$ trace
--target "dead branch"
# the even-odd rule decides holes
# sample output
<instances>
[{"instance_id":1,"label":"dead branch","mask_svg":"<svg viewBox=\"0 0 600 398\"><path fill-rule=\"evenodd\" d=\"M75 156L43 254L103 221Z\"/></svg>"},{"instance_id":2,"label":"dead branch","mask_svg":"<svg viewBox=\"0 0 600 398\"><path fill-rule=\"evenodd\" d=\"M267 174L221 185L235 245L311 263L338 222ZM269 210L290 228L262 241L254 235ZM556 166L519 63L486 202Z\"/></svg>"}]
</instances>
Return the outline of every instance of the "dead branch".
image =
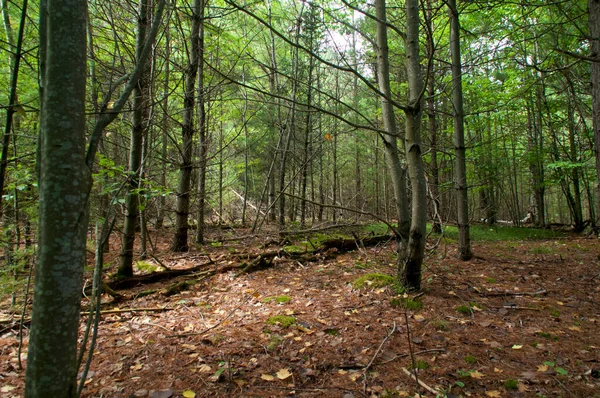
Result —
<instances>
[{"instance_id":1,"label":"dead branch","mask_svg":"<svg viewBox=\"0 0 600 398\"><path fill-rule=\"evenodd\" d=\"M417 379L410 371L403 367L402 369L405 374L406 374L414 380L417 381L420 386L424 388L431 393L437 396L440 394L443 394L443 392L439 390L437 390L429 386L420 379Z\"/></svg>"},{"instance_id":2,"label":"dead branch","mask_svg":"<svg viewBox=\"0 0 600 398\"><path fill-rule=\"evenodd\" d=\"M132 312L163 312L173 310L173 308L166 307L164 308L138 308L118 309L106 310L100 311L100 314L112 314ZM81 312L80 316L85 316L90 315L90 311L84 311L86 312Z\"/></svg>"},{"instance_id":3,"label":"dead branch","mask_svg":"<svg viewBox=\"0 0 600 398\"><path fill-rule=\"evenodd\" d=\"M489 297L515 296L530 296L545 295L548 293L547 290L543 289L535 292L511 292L507 291L503 292L481 293L480 293L482 296Z\"/></svg>"},{"instance_id":4,"label":"dead branch","mask_svg":"<svg viewBox=\"0 0 600 398\"><path fill-rule=\"evenodd\" d=\"M202 335L206 333L211 330L215 329L231 316L248 301L251 296L247 296L246 300L245 300L236 307L217 323L214 325L200 332L183 334L178 334L167 336L165 337L170 338L178 338L194 336Z\"/></svg>"}]
</instances>

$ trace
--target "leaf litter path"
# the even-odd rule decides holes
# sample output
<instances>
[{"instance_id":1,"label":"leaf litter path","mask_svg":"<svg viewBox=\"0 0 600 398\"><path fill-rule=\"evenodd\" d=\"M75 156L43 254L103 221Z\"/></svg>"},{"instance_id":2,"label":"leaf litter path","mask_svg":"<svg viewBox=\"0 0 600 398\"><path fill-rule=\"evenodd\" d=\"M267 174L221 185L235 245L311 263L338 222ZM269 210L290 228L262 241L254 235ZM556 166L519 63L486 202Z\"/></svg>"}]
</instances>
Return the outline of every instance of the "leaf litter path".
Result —
<instances>
[{"instance_id":1,"label":"leaf litter path","mask_svg":"<svg viewBox=\"0 0 600 398\"><path fill-rule=\"evenodd\" d=\"M477 257L466 264L454 259L455 246L449 245L428 256L423 274L422 310L406 310L390 303L396 296L391 288L355 289L350 283L366 273L394 273L391 244L340 255L333 260L302 264L282 259L271 268L235 278L234 272L217 274L172 297L156 294L103 308L169 308L162 312L120 312L104 315L100 323L98 343L83 395L87 397L262 397L290 396L307 397L369 397L433 395L488 397L600 397L600 325L600 249L596 239L570 238L540 241L478 242L473 248ZM22 397L24 372L16 369L17 338L12 330L0 336L0 397ZM403 369L411 369L409 339L418 369L418 378L428 389L419 386ZM295 325L267 324L265 320L278 315L295 317ZM199 264L197 254L169 256L190 266ZM211 256L227 263L229 248L211 248ZM131 294L153 287L144 286L126 292Z\"/></svg>"}]
</instances>

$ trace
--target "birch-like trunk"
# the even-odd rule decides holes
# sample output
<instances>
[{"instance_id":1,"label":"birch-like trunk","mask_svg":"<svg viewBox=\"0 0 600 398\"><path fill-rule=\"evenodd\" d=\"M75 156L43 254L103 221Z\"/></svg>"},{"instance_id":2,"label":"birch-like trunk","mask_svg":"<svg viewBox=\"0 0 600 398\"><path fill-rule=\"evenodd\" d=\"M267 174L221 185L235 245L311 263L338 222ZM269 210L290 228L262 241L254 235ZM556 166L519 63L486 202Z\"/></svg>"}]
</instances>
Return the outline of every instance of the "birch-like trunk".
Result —
<instances>
[{"instance_id":1,"label":"birch-like trunk","mask_svg":"<svg viewBox=\"0 0 600 398\"><path fill-rule=\"evenodd\" d=\"M419 290L421 282L421 268L423 260L426 236L427 201L426 194L426 184L423 164L420 132L421 122L423 85L419 53L419 0L406 0L406 63L409 92L409 105L406 110L406 155L412 191L412 202L411 223L407 253L405 262L399 266L399 280L407 290Z\"/></svg>"}]
</instances>

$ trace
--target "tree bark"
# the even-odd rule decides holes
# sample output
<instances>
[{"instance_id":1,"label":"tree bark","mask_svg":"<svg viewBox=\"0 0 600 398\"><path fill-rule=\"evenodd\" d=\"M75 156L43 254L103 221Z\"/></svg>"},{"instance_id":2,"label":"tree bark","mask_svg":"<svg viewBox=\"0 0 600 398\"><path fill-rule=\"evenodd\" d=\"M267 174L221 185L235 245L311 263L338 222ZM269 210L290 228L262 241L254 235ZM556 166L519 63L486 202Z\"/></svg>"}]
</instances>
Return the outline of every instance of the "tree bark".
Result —
<instances>
[{"instance_id":1,"label":"tree bark","mask_svg":"<svg viewBox=\"0 0 600 398\"><path fill-rule=\"evenodd\" d=\"M147 104L148 96L149 70L148 64L146 64L138 82L133 91L133 126L131 134L129 161L128 169L129 175L125 202L126 208L126 216L123 229L122 248L120 254L120 260L117 275L121 277L128 277L133 275L133 250L135 235L139 220L139 197L138 193L139 183L139 173L142 161L142 147L146 128L147 112L145 108ZM150 11L151 7L150 0L140 0L139 10L138 31L136 37L136 63L141 59L143 50L147 35L147 29L150 23L151 15Z\"/></svg>"},{"instance_id":2,"label":"tree bark","mask_svg":"<svg viewBox=\"0 0 600 398\"><path fill-rule=\"evenodd\" d=\"M40 121L40 138L38 154L39 204L39 227L37 265L35 271L33 318L29 345L25 392L25 397L74 397L76 393L77 362L76 357L83 269L85 263L88 220L87 201L91 185L91 173L86 165L85 112L86 66L86 1L76 0L42 0L40 4L40 62L42 115Z\"/></svg>"},{"instance_id":3,"label":"tree bark","mask_svg":"<svg viewBox=\"0 0 600 398\"><path fill-rule=\"evenodd\" d=\"M399 266L399 280L407 290L419 290L421 285L421 268L424 257L426 234L427 203L426 198L426 184L423 164L420 132L422 104L423 85L419 54L419 0L406 0L406 61L409 92L409 107L405 109L406 119L406 153L412 191L412 215L407 254L405 262Z\"/></svg>"},{"instance_id":4,"label":"tree bark","mask_svg":"<svg viewBox=\"0 0 600 398\"><path fill-rule=\"evenodd\" d=\"M186 73L184 100L184 112L182 128L182 140L180 173L180 177L176 200L176 219L175 234L172 246L172 250L176 252L183 252L189 250L188 241L188 235L189 225L188 221L190 198L192 167L193 146L196 81L198 72L199 58L199 34L201 22L201 16L202 0L194 0L194 4L192 10L192 22L190 39L189 62Z\"/></svg>"},{"instance_id":5,"label":"tree bark","mask_svg":"<svg viewBox=\"0 0 600 398\"><path fill-rule=\"evenodd\" d=\"M382 134L382 138L386 155L387 165L392 182L394 193L396 213L398 220L398 231L401 236L397 236L399 248L399 253L403 253L409 233L410 217L408 213L408 203L405 178L405 173L400 160L397 141L399 135L396 123L393 106L386 98L391 98L388 47L386 20L386 9L385 0L377 0L375 3L376 11L376 15L378 19L377 26L377 45L378 49L377 62L377 69L379 89L384 95L380 97L382 108L382 115L383 123L386 134Z\"/></svg>"},{"instance_id":6,"label":"tree bark","mask_svg":"<svg viewBox=\"0 0 600 398\"><path fill-rule=\"evenodd\" d=\"M198 141L199 149L199 164L197 190L198 195L197 228L195 241L199 244L204 243L205 227L206 193L206 173L208 161L208 140L205 105L206 97L204 83L204 45L205 41L204 28L205 8L206 4L204 0L201 0L200 15L200 21L198 43L198 127L199 137Z\"/></svg>"},{"instance_id":7,"label":"tree bark","mask_svg":"<svg viewBox=\"0 0 600 398\"><path fill-rule=\"evenodd\" d=\"M453 98L454 120L455 162L456 187L457 191L457 220L459 232L459 246L457 255L461 260L466 261L472 258L469 227L468 198L466 168L466 153L464 139L464 119L462 85L462 72L460 48L460 29L458 11L456 4L456 0L448 0L448 4L450 16L450 45L452 62Z\"/></svg>"},{"instance_id":8,"label":"tree bark","mask_svg":"<svg viewBox=\"0 0 600 398\"><path fill-rule=\"evenodd\" d=\"M596 228L600 228L600 61L592 62L591 69L592 101L592 114L594 137L594 147L596 164L597 180L596 220ZM589 0L588 4L589 10L589 29L591 53L591 57L598 59L600 56L600 0Z\"/></svg>"}]
</instances>

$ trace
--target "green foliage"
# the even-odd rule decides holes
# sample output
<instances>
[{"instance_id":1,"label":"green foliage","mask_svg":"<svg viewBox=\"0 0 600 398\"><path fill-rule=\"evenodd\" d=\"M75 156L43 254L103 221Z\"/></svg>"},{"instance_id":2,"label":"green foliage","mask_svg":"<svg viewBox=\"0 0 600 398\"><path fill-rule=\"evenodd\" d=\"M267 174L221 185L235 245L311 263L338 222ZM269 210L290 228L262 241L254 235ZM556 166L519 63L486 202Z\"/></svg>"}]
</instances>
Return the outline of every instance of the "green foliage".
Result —
<instances>
[{"instance_id":1,"label":"green foliage","mask_svg":"<svg viewBox=\"0 0 600 398\"><path fill-rule=\"evenodd\" d=\"M272 325L278 325L284 328L288 328L296 323L296 318L291 316L280 315L276 315L269 318L265 321L267 324Z\"/></svg>"},{"instance_id":2,"label":"green foliage","mask_svg":"<svg viewBox=\"0 0 600 398\"><path fill-rule=\"evenodd\" d=\"M491 227L484 225L470 225L470 236L473 241L509 241L535 239L552 239L565 236L564 233L554 231L546 229L528 228L501 226L495 226ZM452 239L458 239L458 229L454 226L446 226L444 229L444 235Z\"/></svg>"},{"instance_id":3,"label":"green foliage","mask_svg":"<svg viewBox=\"0 0 600 398\"><path fill-rule=\"evenodd\" d=\"M376 273L371 273L362 276L352 282L352 286L356 289L369 288L375 289L384 287L392 285L395 283L395 278L389 275L382 274Z\"/></svg>"}]
</instances>

